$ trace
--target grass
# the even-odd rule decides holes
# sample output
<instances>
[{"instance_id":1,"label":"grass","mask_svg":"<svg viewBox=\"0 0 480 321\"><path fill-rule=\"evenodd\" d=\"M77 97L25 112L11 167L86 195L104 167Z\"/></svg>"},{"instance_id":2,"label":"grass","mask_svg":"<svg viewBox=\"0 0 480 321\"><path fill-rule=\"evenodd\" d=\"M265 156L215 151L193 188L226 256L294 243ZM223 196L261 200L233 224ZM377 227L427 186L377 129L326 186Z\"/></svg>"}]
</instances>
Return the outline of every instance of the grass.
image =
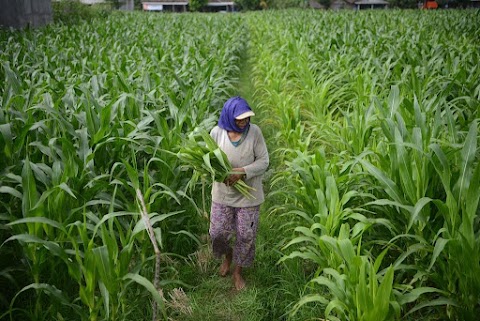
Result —
<instances>
[{"instance_id":1,"label":"grass","mask_svg":"<svg viewBox=\"0 0 480 321\"><path fill-rule=\"evenodd\" d=\"M184 320L206 320L211 321L230 320L234 321L249 320L260 320L263 309L259 300L258 301L259 293L255 286L239 293L233 288L230 278L221 278L216 275L212 275L201 280L201 284L195 288L190 298L191 302L191 316L186 315Z\"/></svg>"},{"instance_id":2,"label":"grass","mask_svg":"<svg viewBox=\"0 0 480 321\"><path fill-rule=\"evenodd\" d=\"M291 308L291 304L296 301L303 291L303 286L311 273L309 268L303 263L299 261L293 261L277 264L282 255L279 250L279 234L271 233L272 230L277 230L279 226L268 213L262 211L257 240L257 255L253 266L244 270L244 275L247 285L246 290L236 291L230 275L226 277L220 277L218 271L221 261L213 258L211 250L206 244L195 254L191 256L189 262L178 269L180 273L180 279L189 280L191 287L183 289L186 299L178 306L170 296L168 302L172 320L179 320L194 321L198 320L213 321L223 321L227 320L238 321L283 320L308 320L308 314L312 311L307 308L295 317L290 318L286 312Z\"/></svg>"}]
</instances>

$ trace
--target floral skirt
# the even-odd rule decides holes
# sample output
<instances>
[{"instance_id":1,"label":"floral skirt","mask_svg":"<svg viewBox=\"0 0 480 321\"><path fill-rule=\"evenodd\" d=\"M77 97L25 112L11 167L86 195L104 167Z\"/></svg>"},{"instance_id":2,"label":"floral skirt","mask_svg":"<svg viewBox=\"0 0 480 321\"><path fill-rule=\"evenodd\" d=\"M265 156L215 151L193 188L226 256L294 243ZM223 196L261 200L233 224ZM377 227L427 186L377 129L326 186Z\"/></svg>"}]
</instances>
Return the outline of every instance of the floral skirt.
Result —
<instances>
[{"instance_id":1,"label":"floral skirt","mask_svg":"<svg viewBox=\"0 0 480 321\"><path fill-rule=\"evenodd\" d=\"M255 254L255 243L259 217L259 210L260 206L248 207L242 207L238 208L212 202L210 221L210 234L212 242L213 253L215 257L219 258L223 255L229 253L233 250L233 262L238 266L243 267L247 267L252 265Z\"/></svg>"}]
</instances>

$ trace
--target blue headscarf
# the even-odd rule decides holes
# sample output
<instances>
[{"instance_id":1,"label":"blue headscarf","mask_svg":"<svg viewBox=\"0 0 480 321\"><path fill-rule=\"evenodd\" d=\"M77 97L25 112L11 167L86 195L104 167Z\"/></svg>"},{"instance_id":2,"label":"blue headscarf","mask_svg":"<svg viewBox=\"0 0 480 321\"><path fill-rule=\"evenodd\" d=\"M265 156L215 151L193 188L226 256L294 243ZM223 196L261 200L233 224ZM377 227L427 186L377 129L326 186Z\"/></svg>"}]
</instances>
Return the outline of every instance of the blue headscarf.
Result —
<instances>
[{"instance_id":1,"label":"blue headscarf","mask_svg":"<svg viewBox=\"0 0 480 321\"><path fill-rule=\"evenodd\" d=\"M247 102L242 97L236 96L227 100L223 107L218 123L219 127L228 131L243 132L249 128L249 124L242 129L237 126L235 122L235 118L244 113L251 110L251 109Z\"/></svg>"}]
</instances>

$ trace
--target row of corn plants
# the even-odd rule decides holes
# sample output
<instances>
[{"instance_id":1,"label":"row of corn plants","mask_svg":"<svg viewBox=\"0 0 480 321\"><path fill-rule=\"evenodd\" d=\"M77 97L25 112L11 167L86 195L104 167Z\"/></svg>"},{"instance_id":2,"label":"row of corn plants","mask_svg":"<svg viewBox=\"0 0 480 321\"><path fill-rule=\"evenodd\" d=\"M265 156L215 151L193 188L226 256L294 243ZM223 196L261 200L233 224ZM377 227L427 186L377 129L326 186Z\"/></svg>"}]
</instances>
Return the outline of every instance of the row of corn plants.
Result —
<instances>
[{"instance_id":1,"label":"row of corn plants","mask_svg":"<svg viewBox=\"0 0 480 321\"><path fill-rule=\"evenodd\" d=\"M480 312L480 238L479 234L480 160L478 113L480 109L480 44L476 31L479 27L478 13L474 11L402 11L338 12L286 11L251 15L253 81L256 102L266 113L269 132L277 143L274 153L277 173L272 180L271 196L286 201L271 208L272 216L281 213L280 224L285 224L282 262L293 259L302 259L315 267L310 270L310 281L292 311L292 319L298 317L307 306L313 305L312 314L330 320L367 320L426 319L475 320Z\"/></svg>"},{"instance_id":2,"label":"row of corn plants","mask_svg":"<svg viewBox=\"0 0 480 321\"><path fill-rule=\"evenodd\" d=\"M188 254L195 249L201 218L196 200L186 193L191 174L183 172L176 154L187 134L197 128L208 129L212 127L225 99L232 94L239 71L239 63L247 39L237 17L197 15L151 15L137 14L113 14L106 19L70 26L55 24L36 30L0 30L0 244L0 286L2 290L0 296L0 319L21 320L120 320L144 319L152 314L151 301L158 303L160 316L166 320L167 311L159 288L168 289L169 284L182 283L169 257ZM161 254L160 273L154 278L155 254Z\"/></svg>"}]
</instances>

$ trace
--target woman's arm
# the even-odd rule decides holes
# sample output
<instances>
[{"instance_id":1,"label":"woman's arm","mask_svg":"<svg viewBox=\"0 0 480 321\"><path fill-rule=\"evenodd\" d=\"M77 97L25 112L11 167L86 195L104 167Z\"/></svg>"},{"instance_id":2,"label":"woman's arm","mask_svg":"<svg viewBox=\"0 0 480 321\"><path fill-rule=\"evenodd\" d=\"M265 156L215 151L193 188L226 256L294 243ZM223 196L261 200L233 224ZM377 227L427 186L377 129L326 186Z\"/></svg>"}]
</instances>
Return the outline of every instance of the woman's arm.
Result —
<instances>
[{"instance_id":1,"label":"woman's arm","mask_svg":"<svg viewBox=\"0 0 480 321\"><path fill-rule=\"evenodd\" d=\"M250 164L243 167L243 170L247 179L249 179L256 176L263 175L267 169L269 164L269 157L267 147L263 136L261 130L257 127L259 131L256 131L256 135L254 147L254 162Z\"/></svg>"}]
</instances>

